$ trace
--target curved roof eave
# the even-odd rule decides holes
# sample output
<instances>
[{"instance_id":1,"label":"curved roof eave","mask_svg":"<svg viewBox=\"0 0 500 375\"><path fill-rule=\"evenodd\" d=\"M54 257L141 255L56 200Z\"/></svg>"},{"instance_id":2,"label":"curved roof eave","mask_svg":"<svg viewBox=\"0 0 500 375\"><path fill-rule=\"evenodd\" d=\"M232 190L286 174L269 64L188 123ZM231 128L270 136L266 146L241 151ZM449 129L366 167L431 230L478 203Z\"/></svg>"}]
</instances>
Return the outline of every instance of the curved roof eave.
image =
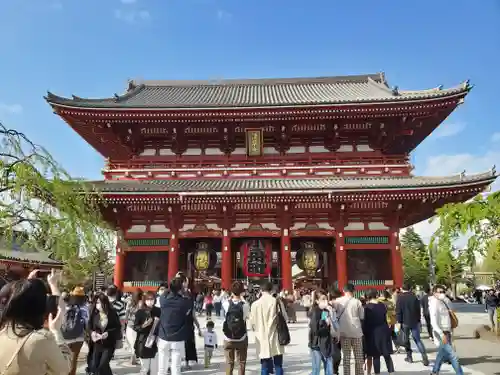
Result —
<instances>
[{"instance_id":1,"label":"curved roof eave","mask_svg":"<svg viewBox=\"0 0 500 375\"><path fill-rule=\"evenodd\" d=\"M494 182L497 177L494 167L491 171L472 175L462 175L443 177L410 177L388 178L328 178L292 179L207 180L159 180L137 181L122 181L118 180L94 182L89 181L96 191L100 191L104 195L176 195L180 196L201 195L247 195L306 194L332 194L378 192L426 190L480 187L484 188Z\"/></svg>"},{"instance_id":2,"label":"curved roof eave","mask_svg":"<svg viewBox=\"0 0 500 375\"><path fill-rule=\"evenodd\" d=\"M328 81L326 77L311 79L313 83L287 83L288 86L256 84L246 85L229 84L223 85L208 85L189 86L184 80L176 84L172 83L155 86L145 84L133 85L125 95L117 95L113 98L89 99L78 97L66 98L48 92L45 98L52 106L92 110L139 111L189 111L196 110L201 111L220 110L277 109L309 107L346 106L353 105L398 104L412 102L422 102L466 95L472 88L468 81L447 89L437 88L413 91L400 91L397 87L390 89L385 81L381 81L370 76L366 76L364 82L336 80L332 83ZM321 78L325 83L315 83Z\"/></svg>"}]
</instances>

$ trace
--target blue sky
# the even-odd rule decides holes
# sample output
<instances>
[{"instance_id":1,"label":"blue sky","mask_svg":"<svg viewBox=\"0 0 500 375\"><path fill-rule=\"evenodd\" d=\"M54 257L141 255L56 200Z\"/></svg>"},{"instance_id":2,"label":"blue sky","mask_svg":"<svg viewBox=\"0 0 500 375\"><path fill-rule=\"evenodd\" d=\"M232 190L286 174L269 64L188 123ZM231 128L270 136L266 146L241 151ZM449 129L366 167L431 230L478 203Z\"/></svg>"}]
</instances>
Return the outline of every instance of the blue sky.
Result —
<instances>
[{"instance_id":1,"label":"blue sky","mask_svg":"<svg viewBox=\"0 0 500 375\"><path fill-rule=\"evenodd\" d=\"M5 125L22 130L34 141L46 147L73 175L99 179L103 159L53 113L42 97L49 90L57 94L100 97L123 91L128 78L157 79L203 79L337 75L385 72L390 84L406 90L455 85L468 78L475 87L462 106L428 139L417 150L412 157L418 174L444 175L467 170L472 172L489 169L495 163L500 166L500 37L500 0L471 1L459 0L380 1L223 0L0 0L0 78L0 119Z\"/></svg>"}]
</instances>

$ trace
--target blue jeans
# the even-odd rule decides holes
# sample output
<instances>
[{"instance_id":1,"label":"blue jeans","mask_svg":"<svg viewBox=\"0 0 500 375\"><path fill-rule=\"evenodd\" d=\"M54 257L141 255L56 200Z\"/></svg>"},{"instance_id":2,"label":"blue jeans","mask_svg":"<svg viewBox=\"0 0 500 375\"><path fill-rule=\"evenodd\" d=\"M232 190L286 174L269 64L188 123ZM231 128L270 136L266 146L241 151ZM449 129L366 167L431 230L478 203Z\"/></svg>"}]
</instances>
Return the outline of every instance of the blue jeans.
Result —
<instances>
[{"instance_id":1,"label":"blue jeans","mask_svg":"<svg viewBox=\"0 0 500 375\"><path fill-rule=\"evenodd\" d=\"M493 330L496 328L495 319L494 320L495 316L496 307L493 307L487 306L487 310L489 317L490 322Z\"/></svg>"},{"instance_id":2,"label":"blue jeans","mask_svg":"<svg viewBox=\"0 0 500 375\"><path fill-rule=\"evenodd\" d=\"M452 347L451 335L449 332L445 334L447 338L447 343L445 344L442 343L442 338L440 338L440 346L439 346L435 362L433 367L432 374L438 374L442 365L444 361L449 360L454 370L457 375L464 375L463 370L460 364L457 356Z\"/></svg>"},{"instance_id":3,"label":"blue jeans","mask_svg":"<svg viewBox=\"0 0 500 375\"><path fill-rule=\"evenodd\" d=\"M405 345L405 349L408 356L411 356L412 352L410 341L410 333L413 338L418 349L424 359L427 360L427 356L425 347L421 339L420 332L420 325L419 323L416 327L403 326L402 328L404 331L406 340Z\"/></svg>"},{"instance_id":4,"label":"blue jeans","mask_svg":"<svg viewBox=\"0 0 500 375\"><path fill-rule=\"evenodd\" d=\"M260 360L261 364L261 375L267 375L272 374L279 375L283 375L283 355L279 355L271 358L262 359Z\"/></svg>"},{"instance_id":5,"label":"blue jeans","mask_svg":"<svg viewBox=\"0 0 500 375\"><path fill-rule=\"evenodd\" d=\"M333 375L333 357L326 358L324 357L323 356L319 350L311 350L312 368L312 370L311 375L320 375L321 369L321 364L323 364L324 370L324 375Z\"/></svg>"}]
</instances>

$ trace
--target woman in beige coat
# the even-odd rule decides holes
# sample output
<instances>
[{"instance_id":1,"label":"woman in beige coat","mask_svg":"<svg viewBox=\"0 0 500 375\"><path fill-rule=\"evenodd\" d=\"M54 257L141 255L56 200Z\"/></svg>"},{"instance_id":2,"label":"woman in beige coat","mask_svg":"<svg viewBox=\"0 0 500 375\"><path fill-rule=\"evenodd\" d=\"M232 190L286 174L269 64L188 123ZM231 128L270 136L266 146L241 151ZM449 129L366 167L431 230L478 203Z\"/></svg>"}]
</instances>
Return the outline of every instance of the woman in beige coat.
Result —
<instances>
[{"instance_id":1,"label":"woman in beige coat","mask_svg":"<svg viewBox=\"0 0 500 375\"><path fill-rule=\"evenodd\" d=\"M60 299L60 305L55 316L49 315L47 325L48 329L44 329L46 314L47 289L43 281L37 278L34 271L27 280L23 280L12 283L0 322L0 374L5 375L67 375L71 367L71 353L60 332L61 321L64 309L64 302ZM59 295L58 284L59 276L54 271L47 279L53 296Z\"/></svg>"},{"instance_id":2,"label":"woman in beige coat","mask_svg":"<svg viewBox=\"0 0 500 375\"><path fill-rule=\"evenodd\" d=\"M251 308L250 323L255 335L257 355L260 359L261 363L261 374L266 375L272 372L273 368L275 375L283 375L283 361L284 347L279 344L277 328L277 312L276 308L278 303L280 304L285 320L289 320L285 312L285 308L282 302L277 300L272 294L273 286L271 282L266 282L262 287L262 294L260 298L252 304Z\"/></svg>"}]
</instances>

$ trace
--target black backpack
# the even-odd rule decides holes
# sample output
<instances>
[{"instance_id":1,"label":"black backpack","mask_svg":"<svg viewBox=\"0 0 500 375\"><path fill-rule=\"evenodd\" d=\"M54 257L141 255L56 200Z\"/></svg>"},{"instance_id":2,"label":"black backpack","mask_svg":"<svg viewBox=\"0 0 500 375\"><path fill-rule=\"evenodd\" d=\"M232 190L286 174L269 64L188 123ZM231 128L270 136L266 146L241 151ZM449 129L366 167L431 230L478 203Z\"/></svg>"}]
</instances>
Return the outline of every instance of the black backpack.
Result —
<instances>
[{"instance_id":1,"label":"black backpack","mask_svg":"<svg viewBox=\"0 0 500 375\"><path fill-rule=\"evenodd\" d=\"M225 320L223 324L223 332L225 336L229 339L238 340L243 338L247 332L246 322L244 318L243 306L244 302L235 303L232 301L230 301L228 310L226 314Z\"/></svg>"},{"instance_id":2,"label":"black backpack","mask_svg":"<svg viewBox=\"0 0 500 375\"><path fill-rule=\"evenodd\" d=\"M84 336L85 328L85 320L81 309L78 305L73 305L67 309L61 328L62 337L66 340L72 340L77 339Z\"/></svg>"}]
</instances>

